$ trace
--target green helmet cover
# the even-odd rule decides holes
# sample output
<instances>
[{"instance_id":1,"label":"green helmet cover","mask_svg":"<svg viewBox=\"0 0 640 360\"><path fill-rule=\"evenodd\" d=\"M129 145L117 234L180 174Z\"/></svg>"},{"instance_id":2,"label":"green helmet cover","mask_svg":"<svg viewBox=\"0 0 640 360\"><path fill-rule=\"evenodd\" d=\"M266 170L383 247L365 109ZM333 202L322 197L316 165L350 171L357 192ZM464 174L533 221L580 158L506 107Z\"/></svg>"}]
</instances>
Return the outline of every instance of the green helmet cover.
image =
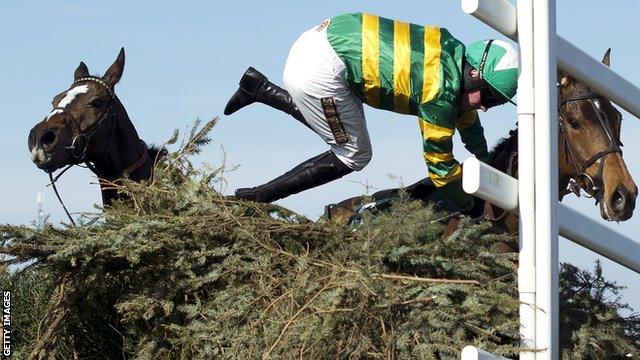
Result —
<instances>
[{"instance_id":1,"label":"green helmet cover","mask_svg":"<svg viewBox=\"0 0 640 360\"><path fill-rule=\"evenodd\" d=\"M480 76L495 89L509 100L515 96L517 89L518 65L518 52L509 43L499 40L492 40L491 44L488 50L483 68ZM476 69L480 71L480 64L489 40L484 40L468 44L465 51L465 56L468 63Z\"/></svg>"}]
</instances>

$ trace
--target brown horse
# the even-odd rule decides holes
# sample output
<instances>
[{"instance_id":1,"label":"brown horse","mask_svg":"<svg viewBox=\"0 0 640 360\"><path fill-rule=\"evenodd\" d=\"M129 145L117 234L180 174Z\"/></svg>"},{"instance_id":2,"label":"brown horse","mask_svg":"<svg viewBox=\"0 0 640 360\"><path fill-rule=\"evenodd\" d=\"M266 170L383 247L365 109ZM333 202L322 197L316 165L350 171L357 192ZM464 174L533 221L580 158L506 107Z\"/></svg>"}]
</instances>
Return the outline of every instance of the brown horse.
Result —
<instances>
[{"instance_id":1,"label":"brown horse","mask_svg":"<svg viewBox=\"0 0 640 360\"><path fill-rule=\"evenodd\" d=\"M559 135L559 187L560 201L564 195L572 192L579 196L582 189L599 204L602 218L611 221L624 221L632 216L638 191L637 187L628 171L622 156L620 137L622 116L620 112L612 106L611 102L595 93L586 86L565 74L559 73L559 113L558 117ZM402 197L420 200L434 204L441 210L450 211L429 179L424 179L402 190L397 189L382 190L372 195L373 202L364 197L353 197L325 207L325 214L330 220L340 223L356 222L364 209L379 209L389 206L391 199ZM512 131L509 137L501 141L492 151L490 165L517 178L517 131ZM485 217L491 220L501 229L512 233L518 230L517 218L487 203ZM605 54L602 61L607 67L610 63L610 48Z\"/></svg>"},{"instance_id":2,"label":"brown horse","mask_svg":"<svg viewBox=\"0 0 640 360\"><path fill-rule=\"evenodd\" d=\"M31 129L28 140L28 145L32 160L39 168L49 173L63 167L85 163L101 180L101 187L103 203L109 205L118 195L115 190L107 184L124 176L137 181L149 179L152 173L153 162L161 153L158 149L148 146L139 137L124 107L114 92L114 87L122 77L125 61L124 49L121 49L117 58L102 77L91 76L86 65L82 61L74 72L74 80L69 89L55 96L52 102L53 110L41 121Z\"/></svg>"},{"instance_id":3,"label":"brown horse","mask_svg":"<svg viewBox=\"0 0 640 360\"><path fill-rule=\"evenodd\" d=\"M608 100L593 92L588 87L565 74L559 73L559 114L558 118L559 132L559 173L561 194L566 194L565 188L577 194L581 187L599 203L602 218L611 221L624 221L632 216L638 191L623 159L620 138L622 115ZM610 48L603 57L602 63L610 67Z\"/></svg>"}]
</instances>

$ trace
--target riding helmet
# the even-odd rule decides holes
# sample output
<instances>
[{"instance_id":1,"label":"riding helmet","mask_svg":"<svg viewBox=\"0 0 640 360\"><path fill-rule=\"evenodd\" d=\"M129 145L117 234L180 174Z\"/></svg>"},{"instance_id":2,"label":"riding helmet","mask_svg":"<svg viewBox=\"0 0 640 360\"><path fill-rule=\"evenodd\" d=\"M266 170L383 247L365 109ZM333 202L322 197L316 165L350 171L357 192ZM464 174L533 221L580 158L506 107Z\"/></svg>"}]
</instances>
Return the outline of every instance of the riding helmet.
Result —
<instances>
[{"instance_id":1,"label":"riding helmet","mask_svg":"<svg viewBox=\"0 0 640 360\"><path fill-rule=\"evenodd\" d=\"M465 57L467 61L471 66L480 71L481 78L508 100L515 96L517 88L518 66L518 53L513 46L506 42L495 39L476 41L468 45L465 51Z\"/></svg>"}]
</instances>

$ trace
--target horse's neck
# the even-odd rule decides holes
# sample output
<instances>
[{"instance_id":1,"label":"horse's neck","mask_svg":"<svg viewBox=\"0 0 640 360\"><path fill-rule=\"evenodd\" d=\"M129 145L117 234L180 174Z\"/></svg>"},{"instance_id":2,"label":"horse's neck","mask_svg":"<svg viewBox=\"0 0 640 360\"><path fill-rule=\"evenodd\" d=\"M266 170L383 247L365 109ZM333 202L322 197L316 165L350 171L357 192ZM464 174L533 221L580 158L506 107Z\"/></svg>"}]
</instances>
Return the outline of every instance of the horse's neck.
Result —
<instances>
[{"instance_id":1,"label":"horse's neck","mask_svg":"<svg viewBox=\"0 0 640 360\"><path fill-rule=\"evenodd\" d=\"M126 111L118 101L114 118L115 123L108 139L109 143L105 147L105 153L94 156L94 159L90 159L99 173L98 175L106 178L110 180L114 180L122 176L125 170L140 159L148 149L141 140ZM148 179L150 174L149 167L149 162L148 160L129 175L130 179L138 181Z\"/></svg>"},{"instance_id":2,"label":"horse's neck","mask_svg":"<svg viewBox=\"0 0 640 360\"><path fill-rule=\"evenodd\" d=\"M500 154L498 154L492 159L491 166L516 178L518 174L518 132L516 130L507 141L508 142ZM572 170L570 163L567 158L565 150L560 139L559 138L560 143L558 147L559 180L558 187L559 193L562 193L567 187ZM559 200L562 200L562 195L560 195Z\"/></svg>"},{"instance_id":3,"label":"horse's neck","mask_svg":"<svg viewBox=\"0 0 640 360\"><path fill-rule=\"evenodd\" d=\"M518 136L517 132L513 132L503 145L501 151L493 156L490 165L496 169L515 177L517 174L517 154L518 149L517 146Z\"/></svg>"}]
</instances>

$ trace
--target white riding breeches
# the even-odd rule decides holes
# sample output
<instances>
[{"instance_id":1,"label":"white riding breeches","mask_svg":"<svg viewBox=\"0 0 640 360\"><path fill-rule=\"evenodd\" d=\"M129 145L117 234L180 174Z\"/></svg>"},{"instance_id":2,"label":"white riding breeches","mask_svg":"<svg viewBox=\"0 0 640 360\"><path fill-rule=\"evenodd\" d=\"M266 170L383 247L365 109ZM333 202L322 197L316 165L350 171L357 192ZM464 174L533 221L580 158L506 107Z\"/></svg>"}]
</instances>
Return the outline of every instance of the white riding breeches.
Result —
<instances>
[{"instance_id":1,"label":"white riding breeches","mask_svg":"<svg viewBox=\"0 0 640 360\"><path fill-rule=\"evenodd\" d=\"M350 168L357 171L365 167L371 159L372 151L364 114L362 101L351 92L344 78L346 67L344 63L338 56L327 39L326 30L326 23L305 32L297 39L290 50L284 71L283 79L284 85L311 128L328 144L339 159ZM332 98L346 138L337 140L331 129L321 102L322 98Z\"/></svg>"}]
</instances>

